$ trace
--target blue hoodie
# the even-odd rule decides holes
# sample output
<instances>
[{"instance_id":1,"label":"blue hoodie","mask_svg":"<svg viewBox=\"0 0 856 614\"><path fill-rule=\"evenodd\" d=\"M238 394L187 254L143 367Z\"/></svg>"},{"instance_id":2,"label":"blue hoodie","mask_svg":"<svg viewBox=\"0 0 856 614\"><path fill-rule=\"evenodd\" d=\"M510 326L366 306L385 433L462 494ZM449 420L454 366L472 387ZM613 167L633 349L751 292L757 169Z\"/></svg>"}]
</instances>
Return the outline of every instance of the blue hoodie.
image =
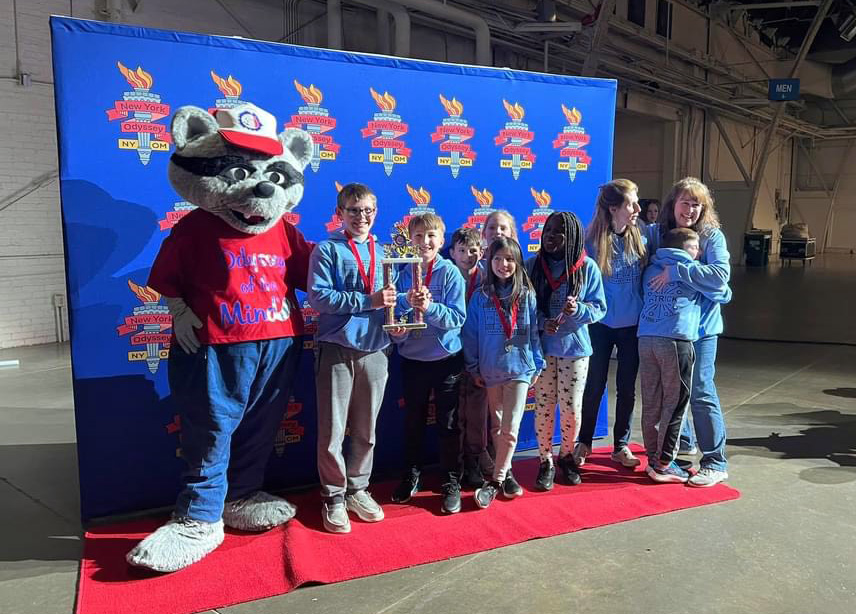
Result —
<instances>
[{"instance_id":1,"label":"blue hoodie","mask_svg":"<svg viewBox=\"0 0 856 614\"><path fill-rule=\"evenodd\" d=\"M601 274L596 262L586 257L583 266L584 281L578 297L578 309L574 315L564 317L556 334L547 334L544 329L546 319L541 311L537 312L543 355L567 358L577 358L591 356L592 352L588 324L600 321L606 313L606 301ZM551 319L555 317L561 312L569 292L567 281L563 281L551 295L549 309ZM554 279L562 276L564 272L564 264L563 260L553 261L547 260ZM541 266L536 255L526 261L527 272L531 277L534 266Z\"/></svg>"},{"instance_id":2,"label":"blue hoodie","mask_svg":"<svg viewBox=\"0 0 856 614\"><path fill-rule=\"evenodd\" d=\"M541 350L537 324L536 301L534 293L528 291L521 301L511 341L512 346L509 352L505 351L507 340L493 301L485 292L479 290L474 293L468 305L468 314L462 333L466 369L474 375L480 375L489 387L515 380L531 383L534 377L540 374L545 365ZM498 289L500 297L507 297L510 291L510 285Z\"/></svg>"},{"instance_id":3,"label":"blue hoodie","mask_svg":"<svg viewBox=\"0 0 856 614\"><path fill-rule=\"evenodd\" d=\"M613 233L613 252L611 257L612 273L609 277L603 276L603 286L606 299L607 311L605 317L599 322L611 328L620 328L634 326L638 323L639 313L642 307L642 289L641 285L642 267L639 259L628 262L625 256L625 235L618 235ZM586 243L587 254L596 262L598 258L597 248L592 244ZM644 230L640 228L642 235L643 242L648 243Z\"/></svg>"},{"instance_id":4,"label":"blue hoodie","mask_svg":"<svg viewBox=\"0 0 856 614\"><path fill-rule=\"evenodd\" d=\"M731 301L731 292L728 285L730 278L730 257L725 236L720 229L712 229L700 234L700 253L698 261L702 266L689 268L681 263L668 267L670 281L682 281L703 294L700 300L701 313L698 337L702 338L713 335L720 335L723 331L723 322L720 305ZM656 250L660 243L660 224L650 224L647 229L649 250Z\"/></svg>"},{"instance_id":5,"label":"blue hoodie","mask_svg":"<svg viewBox=\"0 0 856 614\"><path fill-rule=\"evenodd\" d=\"M457 266L438 255L434 261L430 283L428 287L432 297L428 310L424 313L424 322L428 325L426 329L410 331L397 345L399 354L405 358L422 361L433 361L442 359L457 353L462 349L462 343L460 337L462 327L466 318L465 282ZM398 306L399 313L409 314L412 310L405 293L412 287L412 267L408 265L402 268L396 285L399 291ZM427 273L423 265L423 274Z\"/></svg>"},{"instance_id":6,"label":"blue hoodie","mask_svg":"<svg viewBox=\"0 0 856 614\"><path fill-rule=\"evenodd\" d=\"M390 337L382 328L385 322L385 309L372 309L370 294L365 292L364 283L346 236L340 231L334 231L328 238L317 245L310 258L308 284L308 303L319 312L318 326L315 338L317 342L325 341L361 351L370 352L386 349L390 342ZM375 278L371 293L383 288L383 268L381 262L384 255L383 246L375 240ZM355 243L365 271L370 262L369 243Z\"/></svg>"},{"instance_id":7,"label":"blue hoodie","mask_svg":"<svg viewBox=\"0 0 856 614\"><path fill-rule=\"evenodd\" d=\"M670 248L659 248L651 259L643 275L644 293L644 300L639 320L638 337L651 336L684 340L692 342L698 339L698 334L701 311L700 304L701 294L683 282L669 282L660 291L655 291L648 285L651 279L661 273L667 266L681 264L687 267L701 267L699 263L693 260L690 254L682 249Z\"/></svg>"}]
</instances>

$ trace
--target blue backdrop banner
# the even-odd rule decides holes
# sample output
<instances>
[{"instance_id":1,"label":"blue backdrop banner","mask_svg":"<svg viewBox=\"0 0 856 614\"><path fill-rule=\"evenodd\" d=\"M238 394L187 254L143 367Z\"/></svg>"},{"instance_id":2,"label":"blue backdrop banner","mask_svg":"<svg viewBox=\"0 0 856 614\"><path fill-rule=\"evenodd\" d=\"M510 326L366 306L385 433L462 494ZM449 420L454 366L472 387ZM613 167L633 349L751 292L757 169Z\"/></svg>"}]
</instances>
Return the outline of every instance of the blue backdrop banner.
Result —
<instances>
[{"instance_id":1,"label":"blue backdrop banner","mask_svg":"<svg viewBox=\"0 0 856 614\"><path fill-rule=\"evenodd\" d=\"M374 231L394 252L402 224L413 214L429 211L442 215L450 232L462 225L480 228L490 210L504 208L514 213L523 249L537 252L543 223L552 210L571 210L588 222L599 185L611 178L616 82L374 56L52 17L53 54L80 479L82 515L84 519L172 504L178 489L181 425L170 399L166 376L171 322L164 300L145 284L155 255L171 227L193 207L176 196L167 179L167 165L172 146L168 128L171 115L182 104L214 109L251 102L275 114L282 128L293 125L311 132L315 145L302 202L288 217L310 240L320 240L339 225L334 215L337 187L355 180L370 185L378 196L379 211ZM274 487L316 483L314 385L311 356L303 356L298 383L285 411L267 474ZM394 365L378 427L375 472L400 471L403 421L400 378ZM532 411L525 413L519 448L535 446ZM308 308L304 315L311 332L315 316ZM602 409L598 435L605 433ZM311 336L304 343L307 354L312 348Z\"/></svg>"}]
</instances>

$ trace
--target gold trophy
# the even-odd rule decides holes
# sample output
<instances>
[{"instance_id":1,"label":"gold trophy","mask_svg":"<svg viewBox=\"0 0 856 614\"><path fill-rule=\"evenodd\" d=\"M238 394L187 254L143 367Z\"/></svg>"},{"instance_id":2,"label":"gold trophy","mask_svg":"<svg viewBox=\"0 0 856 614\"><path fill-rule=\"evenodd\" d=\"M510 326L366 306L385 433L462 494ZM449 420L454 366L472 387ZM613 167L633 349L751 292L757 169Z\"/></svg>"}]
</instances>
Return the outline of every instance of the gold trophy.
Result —
<instances>
[{"instance_id":1,"label":"gold trophy","mask_svg":"<svg viewBox=\"0 0 856 614\"><path fill-rule=\"evenodd\" d=\"M407 264L411 265L412 275L412 290L419 291L423 289L422 274L422 260L418 257L398 257L396 258L385 258L380 261L383 267L384 282L384 286L392 285L392 275L395 267L402 264ZM417 310L412 310L411 322L396 322L395 315L395 306L386 308L384 330L402 328L410 330L425 329L428 325L423 322L423 313Z\"/></svg>"}]
</instances>

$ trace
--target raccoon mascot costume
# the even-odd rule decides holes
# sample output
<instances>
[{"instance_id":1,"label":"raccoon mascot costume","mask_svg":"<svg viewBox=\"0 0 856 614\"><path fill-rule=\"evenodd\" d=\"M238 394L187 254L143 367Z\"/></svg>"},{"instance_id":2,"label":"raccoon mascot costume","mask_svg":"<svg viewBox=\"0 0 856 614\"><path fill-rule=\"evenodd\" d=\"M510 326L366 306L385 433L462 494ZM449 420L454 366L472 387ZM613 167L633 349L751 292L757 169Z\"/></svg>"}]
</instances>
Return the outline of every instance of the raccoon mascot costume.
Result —
<instances>
[{"instance_id":1,"label":"raccoon mascot costume","mask_svg":"<svg viewBox=\"0 0 856 614\"><path fill-rule=\"evenodd\" d=\"M180 414L182 456L187 465L172 519L137 545L126 557L130 564L170 573L200 560L224 541L224 525L246 531L263 531L289 521L297 510L288 501L261 491L265 468L289 395L302 345L303 320L295 295L295 288L305 290L309 257L313 246L282 215L296 206L303 196L303 171L311 158L312 138L303 130L289 129L277 135L275 117L251 103L210 113L192 106L178 109L170 127L176 150L169 163L169 180L178 194L198 208L181 219L163 243L151 271L148 285L163 295L173 317L173 334L168 371L171 393Z\"/></svg>"}]
</instances>

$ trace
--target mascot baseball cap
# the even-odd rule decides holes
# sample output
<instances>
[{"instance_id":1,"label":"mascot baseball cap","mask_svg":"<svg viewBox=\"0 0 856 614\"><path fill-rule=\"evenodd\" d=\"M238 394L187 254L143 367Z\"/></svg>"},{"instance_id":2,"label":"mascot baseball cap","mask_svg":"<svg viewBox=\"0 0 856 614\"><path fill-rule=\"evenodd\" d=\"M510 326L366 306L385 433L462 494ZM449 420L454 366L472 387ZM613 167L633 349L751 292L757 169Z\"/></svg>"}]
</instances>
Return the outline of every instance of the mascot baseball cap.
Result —
<instances>
[{"instance_id":1,"label":"mascot baseball cap","mask_svg":"<svg viewBox=\"0 0 856 614\"><path fill-rule=\"evenodd\" d=\"M220 127L219 133L227 142L242 148L260 152L270 155L279 155L283 153L283 146L277 135L276 130L277 126L276 117L253 104L247 103L228 109L217 109L214 114L217 122Z\"/></svg>"}]
</instances>

